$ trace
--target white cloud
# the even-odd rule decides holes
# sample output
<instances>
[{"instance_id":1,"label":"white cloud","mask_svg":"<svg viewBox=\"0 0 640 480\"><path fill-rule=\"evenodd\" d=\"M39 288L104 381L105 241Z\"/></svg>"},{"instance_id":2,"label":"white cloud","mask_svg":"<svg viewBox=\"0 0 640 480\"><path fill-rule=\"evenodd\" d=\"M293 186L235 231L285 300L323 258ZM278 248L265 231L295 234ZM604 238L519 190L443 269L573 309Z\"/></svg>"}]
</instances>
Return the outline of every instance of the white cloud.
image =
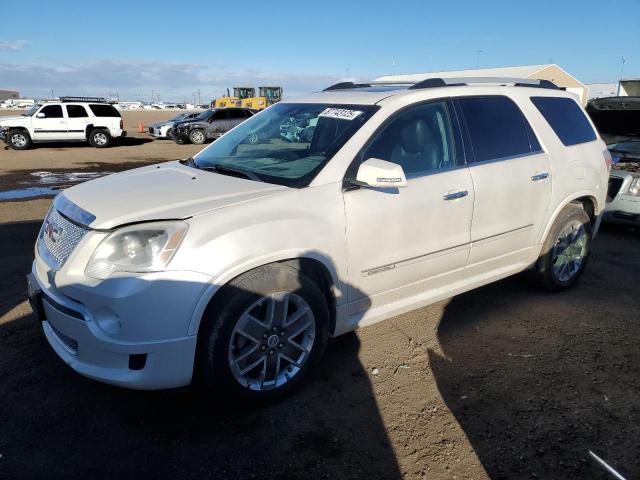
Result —
<instances>
[{"instance_id":1,"label":"white cloud","mask_svg":"<svg viewBox=\"0 0 640 480\"><path fill-rule=\"evenodd\" d=\"M234 70L222 67L213 67L200 64L172 62L105 60L75 64L63 64L58 66L17 63L0 63L1 76L0 81L4 87L16 89L29 96L47 96L53 88L55 95L105 95L109 92L119 92L121 98L133 98L150 99L152 88L156 96L160 94L162 100L177 101L186 98L191 99L193 93L200 89L203 101L207 101L222 94L228 88L239 86L279 85L284 87L286 96L293 96L319 90L339 80L339 76L331 73L305 74L269 72L245 69Z\"/></svg>"},{"instance_id":2,"label":"white cloud","mask_svg":"<svg viewBox=\"0 0 640 480\"><path fill-rule=\"evenodd\" d=\"M30 43L30 42L22 40L10 41L4 41L0 40L0 51L20 51L25 49Z\"/></svg>"}]
</instances>

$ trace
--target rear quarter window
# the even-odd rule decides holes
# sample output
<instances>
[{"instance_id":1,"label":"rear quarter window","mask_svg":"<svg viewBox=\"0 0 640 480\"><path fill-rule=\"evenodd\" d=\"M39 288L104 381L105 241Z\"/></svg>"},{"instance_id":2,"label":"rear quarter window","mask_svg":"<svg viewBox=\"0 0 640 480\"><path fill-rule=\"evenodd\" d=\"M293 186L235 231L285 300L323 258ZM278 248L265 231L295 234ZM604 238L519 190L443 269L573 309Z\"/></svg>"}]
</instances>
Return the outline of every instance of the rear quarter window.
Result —
<instances>
[{"instance_id":1,"label":"rear quarter window","mask_svg":"<svg viewBox=\"0 0 640 480\"><path fill-rule=\"evenodd\" d=\"M97 117L120 117L120 113L111 105L107 104L90 104L89 107L93 113Z\"/></svg>"},{"instance_id":2,"label":"rear quarter window","mask_svg":"<svg viewBox=\"0 0 640 480\"><path fill-rule=\"evenodd\" d=\"M536 153L542 151L534 133L524 115L514 101L505 96L480 96L476 97L460 97L455 100L462 113L473 151L473 162L480 162L503 159Z\"/></svg>"},{"instance_id":3,"label":"rear quarter window","mask_svg":"<svg viewBox=\"0 0 640 480\"><path fill-rule=\"evenodd\" d=\"M569 146L593 141L598 137L587 119L585 114L575 101L569 98L555 97L531 97L531 101L540 112L564 145Z\"/></svg>"}]
</instances>

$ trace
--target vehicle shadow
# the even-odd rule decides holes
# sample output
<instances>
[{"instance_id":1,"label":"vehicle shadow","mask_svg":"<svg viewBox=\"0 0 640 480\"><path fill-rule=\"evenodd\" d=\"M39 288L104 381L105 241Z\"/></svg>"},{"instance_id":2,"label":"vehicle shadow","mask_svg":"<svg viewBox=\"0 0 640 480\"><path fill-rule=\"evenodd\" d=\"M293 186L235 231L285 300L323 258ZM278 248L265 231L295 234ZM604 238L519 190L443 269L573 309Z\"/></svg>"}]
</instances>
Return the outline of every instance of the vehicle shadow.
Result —
<instances>
[{"instance_id":1,"label":"vehicle shadow","mask_svg":"<svg viewBox=\"0 0 640 480\"><path fill-rule=\"evenodd\" d=\"M447 305L437 331L440 350L429 349L429 362L442 397L464 431L489 476L493 478L609 478L605 472L587 453L592 450L632 479L638 475L637 441L640 430L637 423L629 420L638 416L636 393L639 386L637 359L629 358L627 347L618 350L610 346L623 344L638 334L637 315L630 315L640 293L640 287L633 277L639 264L637 256L631 263L620 262L614 251L607 251L613 244L625 252L629 248L638 249L640 237L629 236L629 231L608 226L599 235L608 237L607 243L595 241L593 255L599 259L589 265L577 287L559 294L547 294L532 286L524 274L455 297ZM609 313L606 317L596 316L583 305L595 300ZM624 284L625 293L617 290Z\"/></svg>"},{"instance_id":2,"label":"vehicle shadow","mask_svg":"<svg viewBox=\"0 0 640 480\"><path fill-rule=\"evenodd\" d=\"M162 478L198 477L240 479L284 479L333 478L400 479L401 474L378 408L369 378L358 357L360 345L357 335L349 334L330 341L324 358L309 380L289 397L276 403L251 409L217 401L216 395L195 387L152 392L126 390L85 379L71 370L51 349L33 315L26 313L18 318L0 324L0 368L2 372L0 422L0 478L57 478L62 477L107 478L136 476ZM1 315L24 301L24 274L30 270L33 249L40 222L0 224L0 247L15 248L11 259L2 265L5 276L0 293Z\"/></svg>"},{"instance_id":3,"label":"vehicle shadow","mask_svg":"<svg viewBox=\"0 0 640 480\"><path fill-rule=\"evenodd\" d=\"M85 148L94 148L86 142L39 142L33 144L31 148L64 148L68 149ZM128 136L126 137L113 138L111 145L107 148L115 148L121 146L137 146L152 142L155 140L151 138Z\"/></svg>"}]
</instances>

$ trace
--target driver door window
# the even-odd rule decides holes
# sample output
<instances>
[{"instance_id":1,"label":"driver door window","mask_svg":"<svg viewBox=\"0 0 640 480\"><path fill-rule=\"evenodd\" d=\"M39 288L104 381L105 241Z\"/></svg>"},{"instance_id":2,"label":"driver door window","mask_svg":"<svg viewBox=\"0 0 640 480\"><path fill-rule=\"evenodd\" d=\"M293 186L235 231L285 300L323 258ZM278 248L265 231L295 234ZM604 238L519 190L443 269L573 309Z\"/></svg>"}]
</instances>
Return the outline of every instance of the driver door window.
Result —
<instances>
[{"instance_id":1,"label":"driver door window","mask_svg":"<svg viewBox=\"0 0 640 480\"><path fill-rule=\"evenodd\" d=\"M376 158L396 163L402 166L407 178L417 177L439 171L446 170L459 166L456 153L451 124L446 101L438 101L424 104L407 110L401 113L379 132L361 157L363 161L370 158Z\"/></svg>"}]
</instances>

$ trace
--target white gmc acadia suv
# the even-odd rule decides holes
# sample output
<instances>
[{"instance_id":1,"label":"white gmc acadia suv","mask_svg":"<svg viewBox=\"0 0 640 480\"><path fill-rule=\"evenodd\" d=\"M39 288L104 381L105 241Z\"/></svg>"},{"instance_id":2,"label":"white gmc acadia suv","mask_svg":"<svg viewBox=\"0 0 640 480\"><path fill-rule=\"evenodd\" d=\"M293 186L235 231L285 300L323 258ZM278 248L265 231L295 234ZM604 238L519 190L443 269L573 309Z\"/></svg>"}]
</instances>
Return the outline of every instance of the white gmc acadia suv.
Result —
<instances>
[{"instance_id":1,"label":"white gmc acadia suv","mask_svg":"<svg viewBox=\"0 0 640 480\"><path fill-rule=\"evenodd\" d=\"M428 79L412 85L385 82L337 84L318 94L279 103L248 119L192 158L144 167L79 184L57 195L37 239L32 273L28 277L30 300L50 345L65 362L82 375L115 385L143 389L178 387L198 379L219 395L251 400L274 398L296 386L320 358L328 339L531 268L546 288L557 291L572 286L584 270L605 203L610 158L604 144L574 97L548 82L505 79Z\"/></svg>"},{"instance_id":2,"label":"white gmc acadia suv","mask_svg":"<svg viewBox=\"0 0 640 480\"><path fill-rule=\"evenodd\" d=\"M0 138L10 147L16 150L24 150L30 148L33 143L48 142L67 142L88 141L93 147L102 148L108 147L114 138L126 136L121 115L113 106L101 98L87 97L61 97L59 101L53 101L35 105L22 115L11 117L0 117Z\"/></svg>"}]
</instances>

